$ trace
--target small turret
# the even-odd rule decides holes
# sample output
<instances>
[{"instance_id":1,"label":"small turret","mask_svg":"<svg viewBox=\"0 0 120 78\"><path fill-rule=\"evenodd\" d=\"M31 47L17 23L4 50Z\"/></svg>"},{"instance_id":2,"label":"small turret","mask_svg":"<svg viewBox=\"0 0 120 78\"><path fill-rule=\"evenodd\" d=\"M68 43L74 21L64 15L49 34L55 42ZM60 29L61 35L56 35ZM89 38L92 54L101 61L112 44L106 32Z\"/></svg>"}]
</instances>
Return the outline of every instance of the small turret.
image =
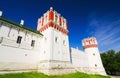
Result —
<instances>
[{"instance_id":1,"label":"small turret","mask_svg":"<svg viewBox=\"0 0 120 78\"><path fill-rule=\"evenodd\" d=\"M87 38L82 40L82 43L84 50L87 55L88 59L88 63L89 73L92 74L97 74L106 75L106 73L103 66L100 55L98 47L98 44L96 38L92 37L91 38Z\"/></svg>"}]
</instances>

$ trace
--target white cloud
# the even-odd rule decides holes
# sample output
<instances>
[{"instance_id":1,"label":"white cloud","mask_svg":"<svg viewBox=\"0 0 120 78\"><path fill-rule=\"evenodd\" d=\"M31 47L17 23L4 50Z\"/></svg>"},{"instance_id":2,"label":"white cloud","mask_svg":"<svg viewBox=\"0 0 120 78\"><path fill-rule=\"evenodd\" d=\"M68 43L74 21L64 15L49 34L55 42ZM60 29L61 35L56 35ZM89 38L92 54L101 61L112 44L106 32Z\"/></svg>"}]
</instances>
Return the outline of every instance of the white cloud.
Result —
<instances>
[{"instance_id":1,"label":"white cloud","mask_svg":"<svg viewBox=\"0 0 120 78\"><path fill-rule=\"evenodd\" d=\"M89 30L91 36L95 36L97 39L99 44L99 48L101 52L106 51L110 49L113 49L117 51L119 50L120 52L120 19L115 19L115 17L113 18L113 17L108 19L106 15L106 18L102 17L96 19L96 17L93 17L90 21L88 26L89 26L88 30ZM111 19L114 19L114 20L111 21Z\"/></svg>"}]
</instances>

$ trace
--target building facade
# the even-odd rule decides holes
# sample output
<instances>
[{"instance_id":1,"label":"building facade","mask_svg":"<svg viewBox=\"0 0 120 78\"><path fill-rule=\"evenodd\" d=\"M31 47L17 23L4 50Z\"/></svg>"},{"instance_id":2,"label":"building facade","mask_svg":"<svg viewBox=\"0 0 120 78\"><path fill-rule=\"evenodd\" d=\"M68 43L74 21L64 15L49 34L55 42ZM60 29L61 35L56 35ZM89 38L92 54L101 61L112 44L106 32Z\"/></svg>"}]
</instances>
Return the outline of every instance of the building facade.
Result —
<instances>
[{"instance_id":1,"label":"building facade","mask_svg":"<svg viewBox=\"0 0 120 78\"><path fill-rule=\"evenodd\" d=\"M98 46L96 38L88 38L83 40L82 43L84 50L84 51L79 50L71 47L69 47L68 28L67 20L58 13L51 8L45 13L44 13L42 17L38 19L37 26L37 30L33 30L24 26L24 22L22 19L20 24L14 22L3 17L2 18L2 13L1 11L0 22L0 73L4 73L23 72L27 72L36 71L44 73L50 75L64 74L71 73L78 71L90 74L97 74L106 75L100 56L98 48Z\"/></svg>"}]
</instances>

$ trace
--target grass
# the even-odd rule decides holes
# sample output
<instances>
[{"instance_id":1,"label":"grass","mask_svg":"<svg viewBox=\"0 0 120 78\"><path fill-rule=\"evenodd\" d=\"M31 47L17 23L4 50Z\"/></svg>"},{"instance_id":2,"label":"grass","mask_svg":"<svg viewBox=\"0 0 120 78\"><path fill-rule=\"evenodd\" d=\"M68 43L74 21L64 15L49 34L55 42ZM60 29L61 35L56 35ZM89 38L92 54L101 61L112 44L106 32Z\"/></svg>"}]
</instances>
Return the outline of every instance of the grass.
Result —
<instances>
[{"instance_id":1,"label":"grass","mask_svg":"<svg viewBox=\"0 0 120 78\"><path fill-rule=\"evenodd\" d=\"M110 77L98 75L89 75L84 73L78 72L70 74L63 75L59 75L49 76L41 73L31 72L29 73L20 73L8 74L4 74L0 75L0 78L110 78Z\"/></svg>"}]
</instances>

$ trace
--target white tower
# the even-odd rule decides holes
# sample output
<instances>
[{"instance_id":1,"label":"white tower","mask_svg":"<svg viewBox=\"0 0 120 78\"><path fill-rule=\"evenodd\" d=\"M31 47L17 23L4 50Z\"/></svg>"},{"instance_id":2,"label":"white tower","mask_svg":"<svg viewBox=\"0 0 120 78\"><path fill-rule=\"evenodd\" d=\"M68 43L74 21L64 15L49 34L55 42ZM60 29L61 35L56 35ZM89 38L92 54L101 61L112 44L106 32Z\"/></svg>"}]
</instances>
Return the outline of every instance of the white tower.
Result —
<instances>
[{"instance_id":1,"label":"white tower","mask_svg":"<svg viewBox=\"0 0 120 78\"><path fill-rule=\"evenodd\" d=\"M41 59L39 66L39 71L47 74L62 74L72 72L70 68L71 67L70 58L69 44L68 35L68 28L66 19L64 19L64 18L60 16L60 14L55 11L54 12L52 7L51 6L50 10L47 11L42 17L38 19L37 31L41 32L43 35L43 41L40 43L42 43L41 47L42 47L41 53L41 57L40 61Z\"/></svg>"},{"instance_id":2,"label":"white tower","mask_svg":"<svg viewBox=\"0 0 120 78\"><path fill-rule=\"evenodd\" d=\"M103 66L99 52L98 48L98 44L96 38L92 38L94 37L90 38L89 38L82 40L82 44L85 52L87 53L88 57L88 62L89 66L88 64L89 72L91 74L97 74L106 75L106 73Z\"/></svg>"}]
</instances>

